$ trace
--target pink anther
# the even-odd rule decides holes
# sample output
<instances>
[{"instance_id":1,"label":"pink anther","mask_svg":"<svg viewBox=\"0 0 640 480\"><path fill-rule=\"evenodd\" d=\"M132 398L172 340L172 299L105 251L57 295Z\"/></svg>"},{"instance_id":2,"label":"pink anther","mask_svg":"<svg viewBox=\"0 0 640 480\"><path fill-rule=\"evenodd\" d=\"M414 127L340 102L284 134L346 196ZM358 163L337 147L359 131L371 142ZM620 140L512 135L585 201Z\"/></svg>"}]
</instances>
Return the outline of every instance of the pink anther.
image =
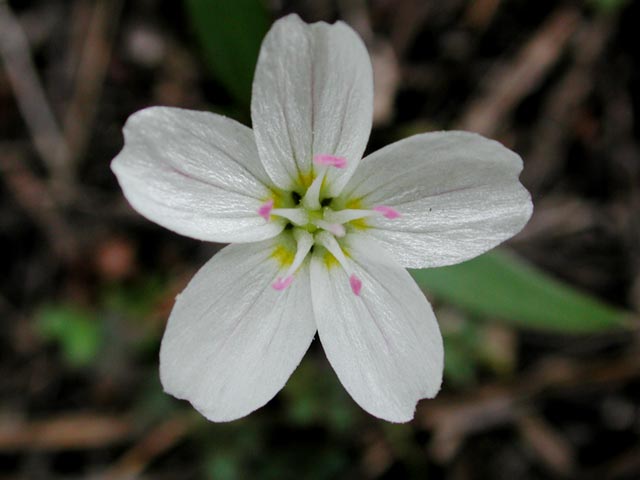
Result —
<instances>
[{"instance_id":1,"label":"pink anther","mask_svg":"<svg viewBox=\"0 0 640 480\"><path fill-rule=\"evenodd\" d=\"M329 224L327 230L331 232L334 236L341 237L345 236L346 232L345 227L341 224L335 223L333 224Z\"/></svg>"},{"instance_id":2,"label":"pink anther","mask_svg":"<svg viewBox=\"0 0 640 480\"><path fill-rule=\"evenodd\" d=\"M359 297L362 286L362 281L354 274L352 274L349 278L350 285L353 292L357 297L358 295Z\"/></svg>"},{"instance_id":3,"label":"pink anther","mask_svg":"<svg viewBox=\"0 0 640 480\"><path fill-rule=\"evenodd\" d=\"M276 281L273 282L272 287L276 290L281 291L287 288L293 281L294 276L290 275L291 276L277 278Z\"/></svg>"},{"instance_id":4,"label":"pink anther","mask_svg":"<svg viewBox=\"0 0 640 480\"><path fill-rule=\"evenodd\" d=\"M380 213L386 218L391 219L395 219L399 217L400 217L400 213L395 209L392 207L383 205L373 206L373 211L379 212Z\"/></svg>"},{"instance_id":5,"label":"pink anther","mask_svg":"<svg viewBox=\"0 0 640 480\"><path fill-rule=\"evenodd\" d=\"M274 199L270 199L264 203L260 206L258 210L258 214L266 220L269 221L270 219L270 214L272 210L274 205Z\"/></svg>"},{"instance_id":6,"label":"pink anther","mask_svg":"<svg viewBox=\"0 0 640 480\"><path fill-rule=\"evenodd\" d=\"M313 160L315 164L321 165L332 166L336 168L340 168L341 169L347 167L347 162L346 158L342 157L334 156L326 154L319 154L315 155Z\"/></svg>"}]
</instances>

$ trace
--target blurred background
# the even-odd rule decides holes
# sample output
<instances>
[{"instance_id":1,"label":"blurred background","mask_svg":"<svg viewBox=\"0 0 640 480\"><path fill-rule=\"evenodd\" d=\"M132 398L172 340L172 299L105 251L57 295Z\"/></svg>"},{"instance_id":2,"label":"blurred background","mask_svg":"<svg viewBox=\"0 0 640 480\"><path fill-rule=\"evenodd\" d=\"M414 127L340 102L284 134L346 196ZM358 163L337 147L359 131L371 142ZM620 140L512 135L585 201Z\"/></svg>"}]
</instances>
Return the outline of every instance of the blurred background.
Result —
<instances>
[{"instance_id":1,"label":"blurred background","mask_svg":"<svg viewBox=\"0 0 640 480\"><path fill-rule=\"evenodd\" d=\"M415 478L446 479L640 478L640 339L637 314L640 307L640 33L640 3L632 0L549 1L505 0L135 0L0 0L0 479L242 479ZM414 133L444 129L470 129L500 141L526 159L522 180L534 197L535 213L524 231L501 249L456 267L412 272L435 308L446 342L445 386L437 398L420 402L414 422L400 426L380 421L361 411L338 383L317 340L283 391L265 407L244 419L226 424L209 424L186 404L163 394L158 378L158 345L175 296L196 270L222 246L183 238L146 221L127 205L108 166L123 144L121 129L130 113L155 104L219 112L249 125L250 86L260 41L274 19L294 11L307 21L344 19L365 39L375 70L375 121L368 152Z\"/></svg>"}]
</instances>

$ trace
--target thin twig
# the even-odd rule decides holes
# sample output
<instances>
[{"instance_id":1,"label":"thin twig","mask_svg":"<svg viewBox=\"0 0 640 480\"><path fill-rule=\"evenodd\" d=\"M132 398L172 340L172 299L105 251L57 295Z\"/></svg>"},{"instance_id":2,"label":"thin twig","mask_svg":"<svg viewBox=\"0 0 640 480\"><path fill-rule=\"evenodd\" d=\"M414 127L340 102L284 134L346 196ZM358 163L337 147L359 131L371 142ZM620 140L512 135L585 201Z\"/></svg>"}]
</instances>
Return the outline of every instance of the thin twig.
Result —
<instances>
[{"instance_id":1,"label":"thin twig","mask_svg":"<svg viewBox=\"0 0 640 480\"><path fill-rule=\"evenodd\" d=\"M74 231L58 207L58 202L50 187L27 168L26 163L19 153L10 151L5 147L2 155L3 159L0 163L0 177L6 185L16 202L43 232L57 257L69 264L75 260L79 252L77 239Z\"/></svg>"},{"instance_id":2,"label":"thin twig","mask_svg":"<svg viewBox=\"0 0 640 480\"><path fill-rule=\"evenodd\" d=\"M73 413L36 421L25 421L18 418L10 418L5 415L0 421L0 451L34 450L56 450L102 448L121 442L131 437L133 433L132 423L125 418L86 413Z\"/></svg>"},{"instance_id":3,"label":"thin twig","mask_svg":"<svg viewBox=\"0 0 640 480\"><path fill-rule=\"evenodd\" d=\"M130 449L113 465L99 476L99 480L121 480L137 478L155 458L167 451L178 443L190 430L194 422L194 416L177 415L168 419L151 430Z\"/></svg>"},{"instance_id":4,"label":"thin twig","mask_svg":"<svg viewBox=\"0 0 640 480\"><path fill-rule=\"evenodd\" d=\"M611 23L607 17L599 17L588 23L577 32L573 46L573 63L564 76L553 88L545 100L539 122L534 127L532 138L536 139L527 157L527 168L524 173L523 179L528 187L537 190L548 178L554 178L557 169L562 168L561 153L568 140L566 133L577 110L594 88L593 81L590 75L595 63L601 55L613 31Z\"/></svg>"},{"instance_id":5,"label":"thin twig","mask_svg":"<svg viewBox=\"0 0 640 480\"><path fill-rule=\"evenodd\" d=\"M605 362L581 363L571 362L558 358L552 359L539 365L536 369L510 384L497 383L484 385L476 389L473 395L454 396L441 395L437 399L422 403L416 414L416 420L422 427L433 431L433 439L430 450L433 456L440 461L449 460L458 450L467 436L499 426L515 422L531 405L533 401L550 392L590 389L597 386L616 384L640 377L640 358L636 349L623 357Z\"/></svg>"},{"instance_id":6,"label":"thin twig","mask_svg":"<svg viewBox=\"0 0 640 480\"><path fill-rule=\"evenodd\" d=\"M540 460L550 470L563 478L568 477L575 471L576 452L570 442L555 428L541 416L535 412L524 411L516 420L516 425L521 436L525 440L533 454L535 454Z\"/></svg>"},{"instance_id":7,"label":"thin twig","mask_svg":"<svg viewBox=\"0 0 640 480\"><path fill-rule=\"evenodd\" d=\"M69 146L70 154L69 163L71 172L75 173L79 161L86 150L97 110L97 104L101 94L108 66L110 62L114 37L122 5L122 0L99 0L94 6L84 42L84 46L76 76L74 95L70 101L64 121L65 137Z\"/></svg>"},{"instance_id":8,"label":"thin twig","mask_svg":"<svg viewBox=\"0 0 640 480\"><path fill-rule=\"evenodd\" d=\"M471 104L458 123L457 128L473 131L490 136L494 135L499 127L509 114L525 96L534 90L541 82L560 56L579 25L581 16L578 10L572 7L562 7L555 12L527 42L512 62L490 73L487 77L483 90Z\"/></svg>"},{"instance_id":9,"label":"thin twig","mask_svg":"<svg viewBox=\"0 0 640 480\"><path fill-rule=\"evenodd\" d=\"M31 59L30 47L26 36L10 7L6 1L0 1L0 55L19 108L34 143L36 149L51 174L52 178L63 180L67 173L67 161L69 157L69 150L67 145L50 106Z\"/></svg>"}]
</instances>

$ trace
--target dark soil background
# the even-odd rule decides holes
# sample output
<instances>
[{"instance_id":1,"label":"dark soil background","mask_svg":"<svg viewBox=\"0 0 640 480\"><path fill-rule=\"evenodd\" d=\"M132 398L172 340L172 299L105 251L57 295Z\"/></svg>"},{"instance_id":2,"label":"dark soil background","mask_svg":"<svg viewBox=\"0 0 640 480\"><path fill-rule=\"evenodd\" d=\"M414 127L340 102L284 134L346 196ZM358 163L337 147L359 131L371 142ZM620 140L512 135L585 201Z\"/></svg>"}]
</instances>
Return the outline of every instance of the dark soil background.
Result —
<instances>
[{"instance_id":1,"label":"dark soil background","mask_svg":"<svg viewBox=\"0 0 640 480\"><path fill-rule=\"evenodd\" d=\"M470 333L485 353L474 364L453 368L438 398L421 402L413 424L390 425L359 411L338 383L316 342L283 392L267 406L242 421L218 425L205 422L185 404L163 394L157 377L159 341L175 296L193 273L220 247L177 236L143 219L127 205L108 166L123 144L121 129L130 113L150 105L168 105L226 113L249 125L248 113L209 70L183 3L166 0L19 0L0 3L0 266L0 479L147 478L151 479L320 478L424 478L445 479L640 478L640 338L636 331L570 336L510 327L482 318ZM640 307L640 3L636 1L415 0L274 0L264 3L273 19L294 11L307 21L344 19L362 35L372 55L376 74L376 116L369 151L419 131L465 128L499 140L525 158L522 181L532 193L536 210L529 226L508 245L544 271L614 306L638 313ZM453 306L436 303L444 334L470 320Z\"/></svg>"}]
</instances>

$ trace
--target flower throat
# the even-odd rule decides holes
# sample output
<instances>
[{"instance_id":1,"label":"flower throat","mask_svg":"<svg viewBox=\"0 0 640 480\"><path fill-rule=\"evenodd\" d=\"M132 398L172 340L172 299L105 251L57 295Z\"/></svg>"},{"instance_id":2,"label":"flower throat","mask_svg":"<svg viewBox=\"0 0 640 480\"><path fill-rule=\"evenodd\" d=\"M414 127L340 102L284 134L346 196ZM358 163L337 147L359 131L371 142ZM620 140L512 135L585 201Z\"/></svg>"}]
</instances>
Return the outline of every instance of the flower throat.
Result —
<instances>
[{"instance_id":1,"label":"flower throat","mask_svg":"<svg viewBox=\"0 0 640 480\"><path fill-rule=\"evenodd\" d=\"M296 273L315 246L325 249L328 263L340 265L349 276L349 284L353 293L359 297L363 282L354 272L352 262L345 253L346 247L344 239L355 227L365 225L362 220L368 217L381 216L392 220L400 216L399 212L390 206L377 205L369 209L353 208L333 209L333 198L321 196L329 168L346 169L347 163L346 158L325 154L314 155L313 161L319 172L303 194L294 191L290 191L290 199L280 208L276 206L276 198L269 198L258 208L258 214L268 222L273 221L286 222L286 226L291 232L294 255L282 255L280 251L273 254L286 268L286 272L272 283L273 288L280 291L286 289L293 281ZM346 204L359 204L353 201Z\"/></svg>"}]
</instances>

